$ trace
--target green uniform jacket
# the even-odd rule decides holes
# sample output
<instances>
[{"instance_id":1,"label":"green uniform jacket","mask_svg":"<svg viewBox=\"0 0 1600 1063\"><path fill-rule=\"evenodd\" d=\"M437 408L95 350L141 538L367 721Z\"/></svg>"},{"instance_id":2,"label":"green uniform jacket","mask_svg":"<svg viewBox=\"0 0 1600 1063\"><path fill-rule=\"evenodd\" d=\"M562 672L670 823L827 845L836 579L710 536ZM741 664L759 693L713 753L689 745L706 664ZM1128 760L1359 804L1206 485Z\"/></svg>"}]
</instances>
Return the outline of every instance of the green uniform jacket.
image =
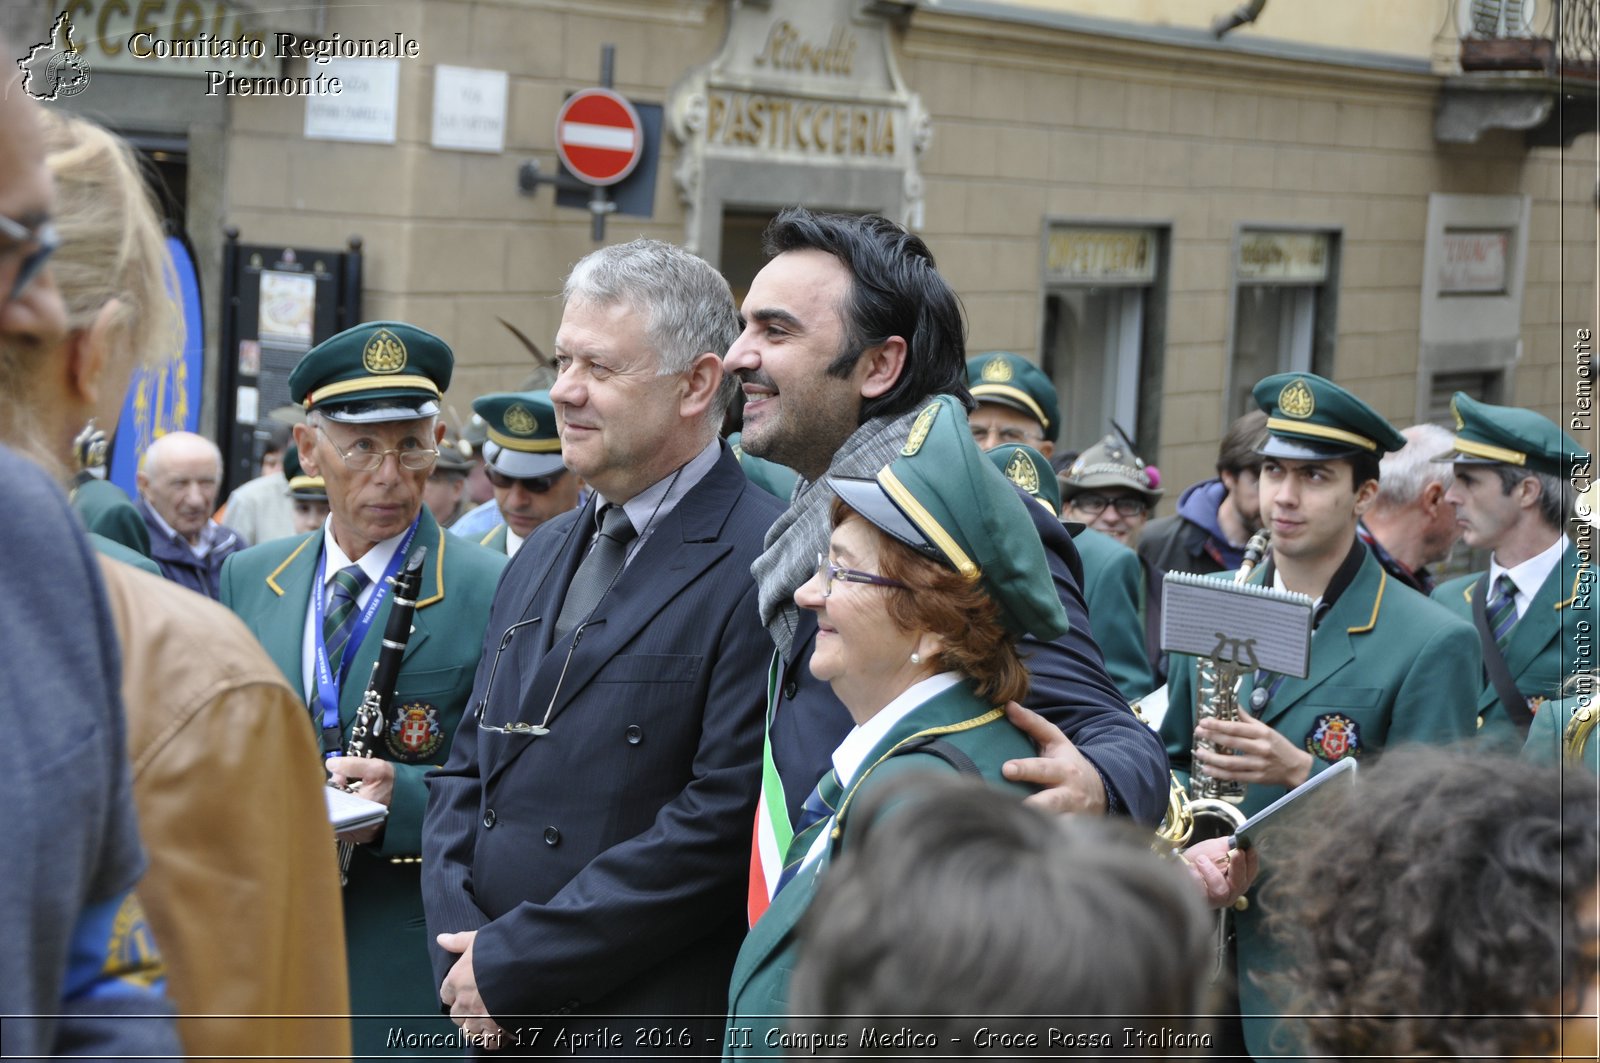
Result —
<instances>
[{"instance_id":1,"label":"green uniform jacket","mask_svg":"<svg viewBox=\"0 0 1600 1063\"><path fill-rule=\"evenodd\" d=\"M1582 560L1575 545L1569 543L1559 563L1535 594L1525 614L1513 625L1502 652L1510 675L1519 692L1529 699L1551 700L1560 696L1560 686L1569 675L1594 670L1600 661L1595 649L1600 612L1597 608L1594 568ZM1523 740L1500 701L1494 686L1481 671L1476 704L1481 738L1511 754ZM1482 572L1443 583L1434 590L1432 598L1471 625L1474 594Z\"/></svg>"},{"instance_id":2,"label":"green uniform jacket","mask_svg":"<svg viewBox=\"0 0 1600 1063\"><path fill-rule=\"evenodd\" d=\"M91 544L100 555L129 565L157 576L162 576L159 566L148 557L116 541L99 534L91 532L89 536Z\"/></svg>"},{"instance_id":3,"label":"green uniform jacket","mask_svg":"<svg viewBox=\"0 0 1600 1063\"><path fill-rule=\"evenodd\" d=\"M1368 551L1356 575L1324 617L1313 636L1309 677L1286 678L1258 717L1294 743L1314 754L1313 774L1346 756L1363 757L1404 742L1447 744L1473 735L1482 654L1474 628L1390 577ZM1236 916L1240 1006L1248 1049L1257 1057L1294 1049L1292 1040L1277 1048L1273 1033L1278 1026L1275 1006L1254 977L1284 963L1260 929L1260 905L1254 896L1248 909ZM1187 786L1194 727L1195 658L1174 655L1168 709L1160 730L1173 766ZM1251 815L1287 792L1282 786L1250 785L1240 811ZM1270 586L1270 565L1261 565L1249 581ZM1241 683L1240 702L1247 706L1253 685L1248 674ZM1360 829L1354 824L1329 824L1329 830ZM1270 874L1270 860L1263 860L1263 876Z\"/></svg>"},{"instance_id":4,"label":"green uniform jacket","mask_svg":"<svg viewBox=\"0 0 1600 1063\"><path fill-rule=\"evenodd\" d=\"M869 753L841 802L832 843L823 856L786 885L746 938L738 956L731 980L728 1026L724 1043L724 1058L796 1056L802 1053L783 1044L790 981L796 958L796 925L810 904L823 873L850 840L849 810L867 793L911 772L956 773L955 767L937 755L913 751L896 754L895 749L929 733L967 753L986 782L1025 797L1033 789L1003 780L1000 768L1007 759L1034 756L1033 743L1007 720L1005 714L981 701L968 683L958 683L909 712Z\"/></svg>"},{"instance_id":5,"label":"green uniform jacket","mask_svg":"<svg viewBox=\"0 0 1600 1063\"><path fill-rule=\"evenodd\" d=\"M1600 707L1594 694L1547 702L1533 718L1528 736L1522 752L1523 759L1542 764L1555 765L1563 763L1564 732L1575 714L1586 707L1592 712L1600 712ZM1577 762L1583 764L1591 773L1600 774L1600 742L1595 742L1595 728L1591 725Z\"/></svg>"},{"instance_id":6,"label":"green uniform jacket","mask_svg":"<svg viewBox=\"0 0 1600 1063\"><path fill-rule=\"evenodd\" d=\"M385 1017L355 1024L355 1054L380 1051L391 1026L450 1031L452 1026L387 1016L436 1016L439 1003L429 960L420 885L421 826L427 799L423 775L444 762L472 687L494 591L506 559L443 531L424 506L413 544L428 546L417 607L397 686L390 729L377 754L393 761L404 748L401 727L419 749L408 763L398 763L389 817L380 844L356 847L345 892L345 922L353 1013ZM222 568L220 600L244 620L295 689L305 693L301 643L324 534L320 531L268 542L231 555ZM381 606L354 658L340 695L340 718L346 741L378 653L392 598Z\"/></svg>"},{"instance_id":7,"label":"green uniform jacket","mask_svg":"<svg viewBox=\"0 0 1600 1063\"><path fill-rule=\"evenodd\" d=\"M125 492L115 484L95 478L89 478L76 485L71 492L70 501L88 530L120 544L148 558L152 555L148 528L143 516Z\"/></svg>"},{"instance_id":8,"label":"green uniform jacket","mask_svg":"<svg viewBox=\"0 0 1600 1063\"><path fill-rule=\"evenodd\" d=\"M498 525L477 541L480 545L503 556L508 556L508 525L502 523Z\"/></svg>"},{"instance_id":9,"label":"green uniform jacket","mask_svg":"<svg viewBox=\"0 0 1600 1063\"><path fill-rule=\"evenodd\" d=\"M1103 653L1107 671L1123 696L1131 702L1149 693L1156 685L1146 651L1142 608L1143 590L1143 570L1138 555L1111 537L1087 528L1073 539L1083 562L1084 591L1092 637Z\"/></svg>"}]
</instances>

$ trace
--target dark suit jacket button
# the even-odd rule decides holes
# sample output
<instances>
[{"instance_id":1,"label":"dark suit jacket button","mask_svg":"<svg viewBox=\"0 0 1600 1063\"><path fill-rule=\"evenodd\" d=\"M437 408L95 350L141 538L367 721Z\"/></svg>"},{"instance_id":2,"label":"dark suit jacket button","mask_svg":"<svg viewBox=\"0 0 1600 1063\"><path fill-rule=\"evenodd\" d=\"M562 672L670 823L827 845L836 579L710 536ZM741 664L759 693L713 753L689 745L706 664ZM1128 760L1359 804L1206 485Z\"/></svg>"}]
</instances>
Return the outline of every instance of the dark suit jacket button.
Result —
<instances>
[{"instance_id":1,"label":"dark suit jacket button","mask_svg":"<svg viewBox=\"0 0 1600 1063\"><path fill-rule=\"evenodd\" d=\"M496 812L491 808L485 811L483 818L483 824L486 829L493 828L496 821Z\"/></svg>"},{"instance_id":2,"label":"dark suit jacket button","mask_svg":"<svg viewBox=\"0 0 1600 1063\"><path fill-rule=\"evenodd\" d=\"M791 700L796 696L798 689L797 683L793 680L789 680L785 685L782 691L783 700Z\"/></svg>"},{"instance_id":3,"label":"dark suit jacket button","mask_svg":"<svg viewBox=\"0 0 1600 1063\"><path fill-rule=\"evenodd\" d=\"M560 831L555 826L550 826L545 829L544 834L544 839L547 844L553 847L559 844L561 837Z\"/></svg>"},{"instance_id":4,"label":"dark suit jacket button","mask_svg":"<svg viewBox=\"0 0 1600 1063\"><path fill-rule=\"evenodd\" d=\"M636 724L627 726L625 731L626 741L630 744L637 745L642 741L643 733L641 728Z\"/></svg>"}]
</instances>

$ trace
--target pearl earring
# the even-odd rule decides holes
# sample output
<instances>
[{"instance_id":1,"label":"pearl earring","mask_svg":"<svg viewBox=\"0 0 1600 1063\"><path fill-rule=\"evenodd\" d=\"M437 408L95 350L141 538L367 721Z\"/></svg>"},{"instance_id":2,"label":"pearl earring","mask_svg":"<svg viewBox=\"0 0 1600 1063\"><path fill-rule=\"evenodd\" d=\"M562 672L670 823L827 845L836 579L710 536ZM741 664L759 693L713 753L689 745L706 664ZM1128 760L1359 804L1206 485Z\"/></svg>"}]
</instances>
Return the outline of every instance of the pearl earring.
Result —
<instances>
[{"instance_id":1,"label":"pearl earring","mask_svg":"<svg viewBox=\"0 0 1600 1063\"><path fill-rule=\"evenodd\" d=\"M919 653L913 652L910 656L911 663L915 664L919 664L922 662L922 658Z\"/></svg>"}]
</instances>

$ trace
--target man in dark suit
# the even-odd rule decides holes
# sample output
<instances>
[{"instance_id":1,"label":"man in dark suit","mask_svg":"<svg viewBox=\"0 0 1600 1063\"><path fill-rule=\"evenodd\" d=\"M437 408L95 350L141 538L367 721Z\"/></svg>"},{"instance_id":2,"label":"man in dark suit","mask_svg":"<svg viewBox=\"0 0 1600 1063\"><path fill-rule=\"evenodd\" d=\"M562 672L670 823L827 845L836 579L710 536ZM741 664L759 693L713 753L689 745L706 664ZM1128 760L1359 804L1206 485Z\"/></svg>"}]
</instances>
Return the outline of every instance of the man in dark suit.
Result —
<instances>
[{"instance_id":1,"label":"man in dark suit","mask_svg":"<svg viewBox=\"0 0 1600 1063\"><path fill-rule=\"evenodd\" d=\"M739 906L759 769L767 637L760 624L749 567L782 504L747 481L717 431L732 388L719 359L740 328L728 284L708 264L667 244L642 240L594 252L576 266L565 287L566 304L555 344L559 376L551 390L566 464L594 489L589 504L540 525L509 565L496 594L471 702L444 770L433 775L424 835L424 893L441 999L470 1038L533 1051L607 1050L617 1054L705 1053L720 1037L731 966L744 932ZM516 1021L541 1012L569 1018ZM639 1016L635 1022L587 1016Z\"/></svg>"},{"instance_id":2,"label":"man in dark suit","mask_svg":"<svg viewBox=\"0 0 1600 1063\"><path fill-rule=\"evenodd\" d=\"M766 251L774 256L753 281L744 306L745 329L724 359L746 393L742 445L747 452L796 469L802 478L789 509L773 527L755 567L763 621L777 646L768 708L770 753L763 781L749 898L752 922L764 911L803 801L829 768L831 754L851 728L851 718L828 686L811 675L808 664L817 628L814 616L794 607L793 592L815 572L818 552L827 549L832 499L826 476L871 477L911 443L916 415L939 393L953 394L970 406L959 304L922 241L887 219L815 214L796 207L780 214L766 232ZM1169 775L1155 734L1136 719L1106 672L1103 656L1089 635L1079 558L1071 545L1049 558L1072 630L1057 640L1024 643L1032 682L1028 703L1047 715L1019 710L1013 718L1034 736L1046 756L1008 762L1007 779L1051 787L1033 799L1053 809L1096 812L1125 811L1154 825L1165 806ZM1028 506L1036 525L1056 522L1040 506Z\"/></svg>"}]
</instances>

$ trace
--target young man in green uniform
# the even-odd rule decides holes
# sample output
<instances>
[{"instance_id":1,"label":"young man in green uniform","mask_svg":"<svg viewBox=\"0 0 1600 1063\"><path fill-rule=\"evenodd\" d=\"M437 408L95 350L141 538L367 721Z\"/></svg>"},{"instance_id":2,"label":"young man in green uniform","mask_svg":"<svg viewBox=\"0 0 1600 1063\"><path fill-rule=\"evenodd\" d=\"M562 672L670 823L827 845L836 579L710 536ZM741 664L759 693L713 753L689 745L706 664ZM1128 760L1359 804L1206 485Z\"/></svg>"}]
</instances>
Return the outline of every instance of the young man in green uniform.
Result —
<instances>
[{"instance_id":1,"label":"young man in green uniform","mask_svg":"<svg viewBox=\"0 0 1600 1063\"><path fill-rule=\"evenodd\" d=\"M345 893L345 927L356 1055L383 1053L395 1029L408 1032L452 1032L439 1010L426 947L419 869L426 772L443 763L469 695L493 593L505 558L445 533L422 504L423 489L445 426L437 420L441 392L449 384L454 356L443 340L409 324L379 321L353 327L308 350L289 378L290 390L309 409L307 423L294 429L303 470L324 478L331 515L320 531L258 545L228 558L222 572L221 600L244 620L307 703L334 781L360 784L359 794L390 807L386 824L341 838L356 843ZM417 605L389 719L370 759L341 756L379 652L391 603L389 582L417 546L427 547Z\"/></svg>"},{"instance_id":2,"label":"young man in green uniform","mask_svg":"<svg viewBox=\"0 0 1600 1063\"><path fill-rule=\"evenodd\" d=\"M1104 657L1106 670L1123 696L1131 701L1148 694L1156 685L1147 657L1141 617L1144 593L1141 566L1133 551L1101 533L1086 528L1072 537L1083 567L1083 590L1093 637ZM1004 352L990 352L967 360L968 386L979 407L968 416L973 438L980 448L988 452L1004 446L1027 446L1048 460L1059 423L1058 394L1048 377L1036 366L1017 355ZM1060 518L1059 489L1053 469L1044 469L1058 500L1053 513Z\"/></svg>"},{"instance_id":3,"label":"young man in green uniform","mask_svg":"<svg viewBox=\"0 0 1600 1063\"><path fill-rule=\"evenodd\" d=\"M1169 706L1160 731L1175 770L1186 776L1197 758L1214 777L1248 784L1241 811L1250 815L1318 772L1347 757L1362 758L1403 742L1448 743L1472 734L1479 652L1472 627L1390 578L1356 535L1357 520L1377 495L1380 455L1404 446L1404 438L1361 399L1313 374L1289 373L1264 378L1253 390L1257 402L1268 414L1260 487L1263 524L1272 531L1271 558L1257 568L1250 582L1310 596L1316 604L1309 673L1305 679L1267 673L1242 678L1239 719L1195 721L1196 662L1193 658L1173 657ZM1238 988L1246 1047L1255 1056L1283 1051L1274 1039L1275 1009L1256 977L1280 963L1259 927L1259 905L1251 905L1237 917ZM1193 749L1197 737L1215 743L1216 751ZM1263 877L1271 874L1270 860L1262 859Z\"/></svg>"},{"instance_id":4,"label":"young man in green uniform","mask_svg":"<svg viewBox=\"0 0 1600 1063\"><path fill-rule=\"evenodd\" d=\"M1455 480L1445 497L1454 507L1467 545L1492 550L1489 570L1441 584L1432 598L1478 628L1485 662L1476 703L1481 739L1512 753L1521 745L1542 703L1558 697L1566 677L1593 671L1597 664L1595 570L1565 531L1573 516L1573 472L1587 472L1589 456L1553 422L1532 411L1484 404L1459 391L1451 401L1457 427L1452 449L1434 459L1454 464ZM1588 525L1576 525L1586 538L1593 534Z\"/></svg>"}]
</instances>

